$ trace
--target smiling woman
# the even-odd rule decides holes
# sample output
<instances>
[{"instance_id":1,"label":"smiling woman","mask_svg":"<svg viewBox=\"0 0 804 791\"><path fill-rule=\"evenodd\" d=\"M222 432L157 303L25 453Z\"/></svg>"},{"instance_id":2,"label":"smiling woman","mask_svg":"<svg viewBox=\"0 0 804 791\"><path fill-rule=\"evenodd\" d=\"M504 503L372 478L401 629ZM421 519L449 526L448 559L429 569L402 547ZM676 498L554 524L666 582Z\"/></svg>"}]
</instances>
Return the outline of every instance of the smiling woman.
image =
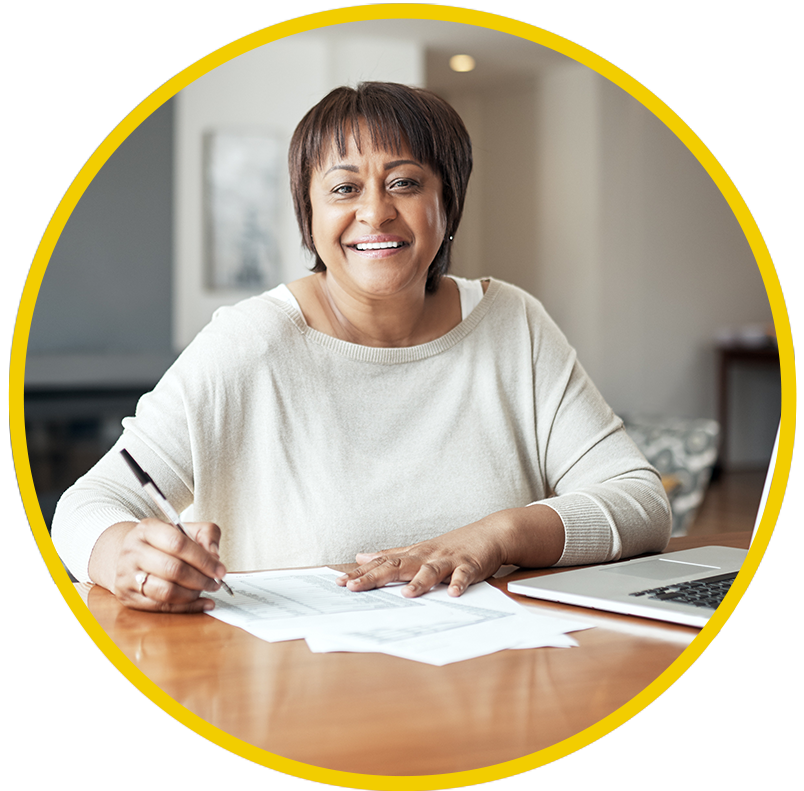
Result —
<instances>
[{"instance_id":1,"label":"smiling woman","mask_svg":"<svg viewBox=\"0 0 804 791\"><path fill-rule=\"evenodd\" d=\"M469 281L447 275L472 165L471 143L460 117L447 103L428 91L390 83L368 83L331 92L300 122L289 149L292 192L304 244L315 255L313 274L218 312L151 393L142 398L116 447L62 497L53 524L53 539L74 576L104 585L129 607L191 613L214 605L200 594L217 588L225 571L359 562L339 583L355 592L403 580L405 596L417 596L444 580L454 596L509 563L530 567L598 562L665 548L670 528L669 507L657 473L641 456L578 362L574 351L535 298L495 279ZM160 520L117 452L125 447L147 469L166 498L182 511L192 505L195 521L187 524L191 541Z\"/></svg>"},{"instance_id":2,"label":"smiling woman","mask_svg":"<svg viewBox=\"0 0 804 791\"><path fill-rule=\"evenodd\" d=\"M290 145L290 162L296 210L306 247L317 257L314 272L329 274L316 282L312 293L303 283L291 287L310 326L342 339L373 346L407 346L427 342L443 335L461 321L455 286L437 296L441 278L449 268L452 239L461 217L472 161L471 142L459 115L447 104L429 92L389 83L371 83L356 91L344 88L334 90L300 122ZM338 302L349 301L353 310L376 301L377 297L386 300L382 313L395 319L380 326L357 328L337 307ZM331 298L332 289L340 291L337 299Z\"/></svg>"},{"instance_id":3,"label":"smiling woman","mask_svg":"<svg viewBox=\"0 0 804 791\"><path fill-rule=\"evenodd\" d=\"M473 163L471 141L461 118L451 106L429 91L391 83L363 83L358 90L343 87L334 90L306 114L295 130L290 146L289 164L294 205L304 244L315 256L314 272L324 272L327 266L316 251L312 233L312 210L310 189L313 172L346 160L349 144L353 143L357 154L362 154L364 142L372 149L396 155L393 159L404 160L406 150L414 163L427 166L440 177L447 232L431 265L428 289L435 290L440 277L448 271L450 264L451 242L460 222Z\"/></svg>"},{"instance_id":4,"label":"smiling woman","mask_svg":"<svg viewBox=\"0 0 804 791\"><path fill-rule=\"evenodd\" d=\"M327 158L335 164L315 169L309 188L312 217L312 237L317 254L326 263L323 276L290 285L310 326L341 339L372 346L408 346L433 340L445 334L461 321L456 288L437 289L435 278L430 278L430 268L445 239L446 224L441 177L428 165L415 160L405 144L393 152L366 146L361 152L356 137L349 137L342 163L334 150ZM383 313L395 317L394 325L356 324L337 305L349 303L348 312L354 313L364 305L370 316L379 299L384 302ZM428 278L434 285L427 291Z\"/></svg>"}]
</instances>

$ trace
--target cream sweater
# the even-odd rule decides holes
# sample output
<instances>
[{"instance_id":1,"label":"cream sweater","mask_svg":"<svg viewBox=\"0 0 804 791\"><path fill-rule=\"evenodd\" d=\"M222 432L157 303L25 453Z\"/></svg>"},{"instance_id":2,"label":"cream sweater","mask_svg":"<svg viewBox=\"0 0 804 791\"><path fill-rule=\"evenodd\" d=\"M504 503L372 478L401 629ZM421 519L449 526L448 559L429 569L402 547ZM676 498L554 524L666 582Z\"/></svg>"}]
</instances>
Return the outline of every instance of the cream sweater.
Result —
<instances>
[{"instance_id":1,"label":"cream sweater","mask_svg":"<svg viewBox=\"0 0 804 791\"><path fill-rule=\"evenodd\" d=\"M179 511L193 505L191 520L216 522L222 529L221 558L230 571L353 562L355 553L402 546L442 534L499 510L545 500L563 519L567 537L560 565L598 562L665 548L671 525L669 508L659 477L637 450L576 359L575 353L537 300L515 287L493 279L480 303L456 328L435 341L408 348L370 348L342 341L309 328L296 308L266 293L222 310L186 349L152 392L143 396L115 448L61 497L51 533L62 559L78 579L86 581L89 556L101 532L113 524L158 515L117 451L125 446Z\"/></svg>"}]
</instances>

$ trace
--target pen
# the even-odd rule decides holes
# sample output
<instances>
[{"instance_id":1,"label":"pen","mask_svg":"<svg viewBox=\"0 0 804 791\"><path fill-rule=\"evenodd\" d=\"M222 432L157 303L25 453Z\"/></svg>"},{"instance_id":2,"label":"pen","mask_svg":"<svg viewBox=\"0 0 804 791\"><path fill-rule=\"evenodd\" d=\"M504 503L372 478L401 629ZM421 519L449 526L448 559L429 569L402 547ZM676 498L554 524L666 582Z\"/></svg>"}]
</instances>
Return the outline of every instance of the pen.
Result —
<instances>
[{"instance_id":1,"label":"pen","mask_svg":"<svg viewBox=\"0 0 804 791\"><path fill-rule=\"evenodd\" d=\"M189 537L180 520L180 516L164 496L150 476L140 467L126 449L121 449L121 454L145 491L169 521L173 525L185 536ZM219 583L226 592L233 596L233 592L224 580L214 580Z\"/></svg>"}]
</instances>

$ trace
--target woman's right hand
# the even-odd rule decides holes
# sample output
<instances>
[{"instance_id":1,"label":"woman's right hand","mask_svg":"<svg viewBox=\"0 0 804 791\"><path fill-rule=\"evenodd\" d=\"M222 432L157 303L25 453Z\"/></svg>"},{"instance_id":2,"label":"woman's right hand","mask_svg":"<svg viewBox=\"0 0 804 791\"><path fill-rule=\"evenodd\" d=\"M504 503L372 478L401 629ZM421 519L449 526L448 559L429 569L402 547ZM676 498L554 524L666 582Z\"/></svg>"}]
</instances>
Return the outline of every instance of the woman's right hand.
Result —
<instances>
[{"instance_id":1,"label":"woman's right hand","mask_svg":"<svg viewBox=\"0 0 804 791\"><path fill-rule=\"evenodd\" d=\"M214 608L214 600L200 597L202 593L218 590L226 571L219 558L220 529L214 523L189 523L184 525L190 537L181 534L174 526L155 519L145 519L138 523L119 523L104 531L96 544L90 559L89 572L93 581L109 589L120 602L131 608L160 612L181 613L202 612Z\"/></svg>"}]
</instances>

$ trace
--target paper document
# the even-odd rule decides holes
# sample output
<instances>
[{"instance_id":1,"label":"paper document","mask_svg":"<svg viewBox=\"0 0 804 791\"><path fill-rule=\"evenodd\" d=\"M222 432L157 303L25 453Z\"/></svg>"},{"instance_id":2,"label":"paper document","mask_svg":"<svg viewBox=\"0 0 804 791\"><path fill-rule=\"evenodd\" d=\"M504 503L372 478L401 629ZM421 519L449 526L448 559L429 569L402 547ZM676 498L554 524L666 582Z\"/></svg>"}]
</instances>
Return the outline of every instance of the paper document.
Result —
<instances>
[{"instance_id":1,"label":"paper document","mask_svg":"<svg viewBox=\"0 0 804 791\"><path fill-rule=\"evenodd\" d=\"M210 614L219 619L239 627L268 641L275 641L304 638L311 630L333 624L373 623L372 614L383 612L382 620L387 618L387 610L399 611L423 606L418 602L391 595L384 589L369 592L365 597L334 584L340 574L329 568L275 571L226 575L234 592L234 597L212 594L217 606Z\"/></svg>"},{"instance_id":2,"label":"paper document","mask_svg":"<svg viewBox=\"0 0 804 791\"><path fill-rule=\"evenodd\" d=\"M566 647L576 644L566 633L590 627L581 621L560 618L535 612L516 603L501 591L486 583L473 584L460 598L449 597L446 586L440 585L421 597L409 599L402 596L401 585L357 593L337 585L335 581L342 573L326 568L227 575L227 580L235 593L234 597L211 594L217 605L210 615L268 641L305 639L313 652L343 651L380 652L431 664L441 665L511 648L549 646Z\"/></svg>"}]
</instances>

